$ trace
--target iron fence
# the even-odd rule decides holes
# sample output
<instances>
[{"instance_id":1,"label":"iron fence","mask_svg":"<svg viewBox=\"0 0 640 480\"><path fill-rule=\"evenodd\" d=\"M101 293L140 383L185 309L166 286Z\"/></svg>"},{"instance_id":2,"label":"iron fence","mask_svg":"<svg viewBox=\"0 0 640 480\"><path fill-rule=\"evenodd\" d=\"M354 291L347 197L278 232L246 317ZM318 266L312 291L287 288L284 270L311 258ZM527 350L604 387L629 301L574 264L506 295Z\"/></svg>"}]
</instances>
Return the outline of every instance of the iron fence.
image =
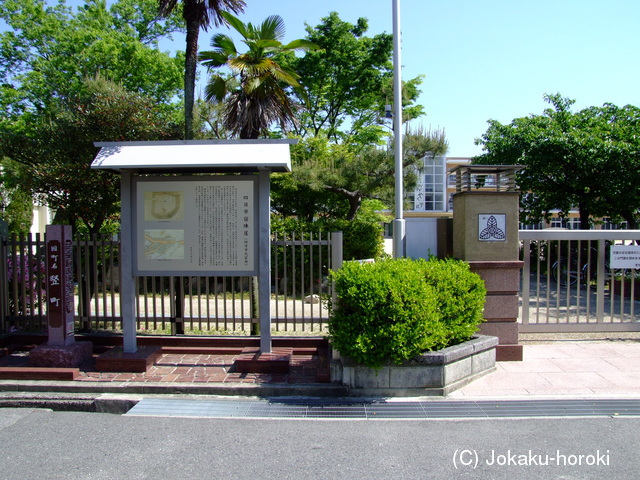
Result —
<instances>
[{"instance_id":1,"label":"iron fence","mask_svg":"<svg viewBox=\"0 0 640 480\"><path fill-rule=\"evenodd\" d=\"M616 269L609 266L610 250L611 245L638 244L640 240L640 230L547 230L523 230L519 232L522 248L521 252L524 262L521 293L520 332L586 332L609 331L640 331L640 271L633 269Z\"/></svg>"},{"instance_id":2,"label":"iron fence","mask_svg":"<svg viewBox=\"0 0 640 480\"><path fill-rule=\"evenodd\" d=\"M252 303L256 297L251 277L171 276L152 277L142 276L135 279L137 328L140 333L171 334L249 334L257 320ZM328 317L327 301L330 294L327 279L330 269L339 269L342 261L342 233L333 233L284 236L273 236L271 242L271 304L272 326L276 334L319 333L325 330ZM105 235L79 236L75 239L73 257L76 312L76 328L80 331L121 331L119 251L119 238ZM43 331L46 327L47 305L45 287L45 239L41 234L2 239L0 257L6 261L0 272L0 333L15 331Z\"/></svg>"}]
</instances>

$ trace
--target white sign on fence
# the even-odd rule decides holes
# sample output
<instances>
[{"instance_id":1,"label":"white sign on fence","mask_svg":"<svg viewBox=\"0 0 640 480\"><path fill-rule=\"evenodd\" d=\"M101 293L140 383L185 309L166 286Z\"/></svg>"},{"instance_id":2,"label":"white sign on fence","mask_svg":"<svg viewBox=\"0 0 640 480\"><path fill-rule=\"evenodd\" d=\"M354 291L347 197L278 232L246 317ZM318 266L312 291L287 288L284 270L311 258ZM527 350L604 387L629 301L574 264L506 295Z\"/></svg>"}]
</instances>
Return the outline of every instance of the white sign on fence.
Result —
<instances>
[{"instance_id":1,"label":"white sign on fence","mask_svg":"<svg viewBox=\"0 0 640 480\"><path fill-rule=\"evenodd\" d=\"M611 246L610 257L610 268L640 269L640 246L632 245L615 245Z\"/></svg>"}]
</instances>

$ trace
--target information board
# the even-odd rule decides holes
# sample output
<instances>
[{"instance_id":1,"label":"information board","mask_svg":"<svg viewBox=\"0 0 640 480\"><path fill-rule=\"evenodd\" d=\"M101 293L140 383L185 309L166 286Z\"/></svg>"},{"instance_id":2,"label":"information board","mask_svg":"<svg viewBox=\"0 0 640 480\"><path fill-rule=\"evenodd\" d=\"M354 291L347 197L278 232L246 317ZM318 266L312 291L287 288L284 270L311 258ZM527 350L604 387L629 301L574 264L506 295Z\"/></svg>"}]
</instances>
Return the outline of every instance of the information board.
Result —
<instances>
[{"instance_id":1,"label":"information board","mask_svg":"<svg viewBox=\"0 0 640 480\"><path fill-rule=\"evenodd\" d=\"M257 185L255 176L220 175L216 176L173 177L137 177L134 182L134 198L135 266L137 275L256 275Z\"/></svg>"},{"instance_id":2,"label":"information board","mask_svg":"<svg viewBox=\"0 0 640 480\"><path fill-rule=\"evenodd\" d=\"M612 245L610 252L610 268L636 269L640 269L640 246L632 245Z\"/></svg>"}]
</instances>

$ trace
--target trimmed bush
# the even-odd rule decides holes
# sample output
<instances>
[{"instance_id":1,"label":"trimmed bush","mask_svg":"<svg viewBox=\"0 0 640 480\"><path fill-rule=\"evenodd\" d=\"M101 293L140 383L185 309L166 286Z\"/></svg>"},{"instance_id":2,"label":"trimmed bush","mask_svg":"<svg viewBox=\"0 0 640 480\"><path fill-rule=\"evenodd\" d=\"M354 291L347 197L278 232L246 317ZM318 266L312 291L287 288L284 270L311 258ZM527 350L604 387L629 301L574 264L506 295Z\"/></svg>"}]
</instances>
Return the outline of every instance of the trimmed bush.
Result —
<instances>
[{"instance_id":1,"label":"trimmed bush","mask_svg":"<svg viewBox=\"0 0 640 480\"><path fill-rule=\"evenodd\" d=\"M377 368L389 361L400 364L426 351L438 350L470 339L481 321L486 291L480 277L470 271L466 263L453 260L436 260L385 259L372 263L346 262L341 270L330 273L337 295L337 305L330 304L329 332L333 346L343 354L366 366Z\"/></svg>"},{"instance_id":2,"label":"trimmed bush","mask_svg":"<svg viewBox=\"0 0 640 480\"><path fill-rule=\"evenodd\" d=\"M479 324L483 321L483 313L486 296L486 291L483 280L476 274L470 271L468 263L451 259L441 260L432 259L432 260L419 262L425 277L426 282L436 290L436 298L440 321L447 331L446 342L441 348L457 344L468 340L477 332Z\"/></svg>"},{"instance_id":3,"label":"trimmed bush","mask_svg":"<svg viewBox=\"0 0 640 480\"><path fill-rule=\"evenodd\" d=\"M343 255L346 260L377 258L383 254L383 227L379 220L370 218L358 219L352 221L336 219L319 219L310 223L291 218L284 218L276 216L271 216L271 231L280 235L286 235L306 233L313 233L339 231L343 231Z\"/></svg>"}]
</instances>

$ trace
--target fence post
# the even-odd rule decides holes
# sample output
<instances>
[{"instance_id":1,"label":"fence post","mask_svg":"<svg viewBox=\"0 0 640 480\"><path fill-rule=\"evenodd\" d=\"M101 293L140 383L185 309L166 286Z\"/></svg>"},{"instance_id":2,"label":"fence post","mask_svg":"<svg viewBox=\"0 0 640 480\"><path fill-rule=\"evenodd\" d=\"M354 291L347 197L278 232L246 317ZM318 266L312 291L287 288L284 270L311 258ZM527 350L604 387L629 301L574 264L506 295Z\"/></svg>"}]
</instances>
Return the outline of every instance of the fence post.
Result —
<instances>
[{"instance_id":1,"label":"fence post","mask_svg":"<svg viewBox=\"0 0 640 480\"><path fill-rule=\"evenodd\" d=\"M523 255L524 267L522 277L522 323L526 326L529 322L529 311L528 307L530 299L530 282L531 260L531 240L529 239L522 240L523 248Z\"/></svg>"},{"instance_id":2,"label":"fence post","mask_svg":"<svg viewBox=\"0 0 640 480\"><path fill-rule=\"evenodd\" d=\"M331 232L331 262L330 269L333 271L337 271L342 267L343 259L343 232ZM331 287L332 291L332 304L335 305L337 300L334 285L333 287L333 283Z\"/></svg>"},{"instance_id":3,"label":"fence post","mask_svg":"<svg viewBox=\"0 0 640 480\"><path fill-rule=\"evenodd\" d=\"M0 264L0 333L6 333L7 331L6 318L8 314L8 275L6 262L8 257L7 253L6 244L8 237L8 225L6 221L0 218L0 256L3 260Z\"/></svg>"},{"instance_id":4,"label":"fence post","mask_svg":"<svg viewBox=\"0 0 640 480\"><path fill-rule=\"evenodd\" d=\"M597 276L596 311L597 323L603 323L604 315L604 305L605 301L604 296L604 287L606 280L606 275L607 273L611 275L610 284L611 289L613 285L613 272L605 272L606 241L604 238L597 241L598 246L597 257ZM613 299L611 301L613 305Z\"/></svg>"}]
</instances>

